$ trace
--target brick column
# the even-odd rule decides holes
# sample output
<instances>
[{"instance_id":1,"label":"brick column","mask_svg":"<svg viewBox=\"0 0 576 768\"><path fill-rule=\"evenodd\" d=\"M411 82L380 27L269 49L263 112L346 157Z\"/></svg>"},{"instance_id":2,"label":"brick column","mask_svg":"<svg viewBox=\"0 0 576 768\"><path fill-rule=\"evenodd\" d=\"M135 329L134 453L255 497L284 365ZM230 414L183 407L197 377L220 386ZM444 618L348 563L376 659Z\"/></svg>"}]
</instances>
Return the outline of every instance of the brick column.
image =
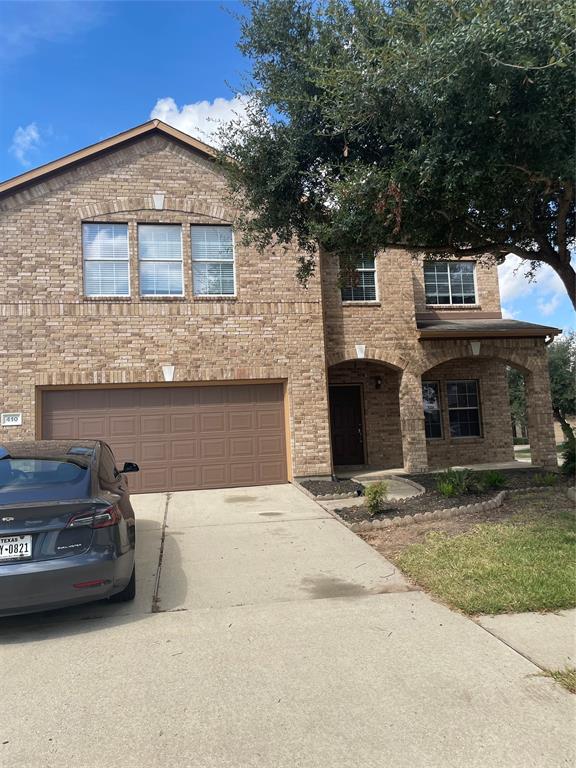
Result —
<instances>
[{"instance_id":1,"label":"brick column","mask_svg":"<svg viewBox=\"0 0 576 768\"><path fill-rule=\"evenodd\" d=\"M409 370L404 370L401 377L400 388L400 409L403 455L404 468L411 472L427 471L428 461L425 435L424 412L422 392L421 376Z\"/></svg>"},{"instance_id":2,"label":"brick column","mask_svg":"<svg viewBox=\"0 0 576 768\"><path fill-rule=\"evenodd\" d=\"M557 461L549 376L546 354L544 349L538 360L532 367L531 372L525 375L527 422L532 464L550 469L557 469Z\"/></svg>"}]
</instances>

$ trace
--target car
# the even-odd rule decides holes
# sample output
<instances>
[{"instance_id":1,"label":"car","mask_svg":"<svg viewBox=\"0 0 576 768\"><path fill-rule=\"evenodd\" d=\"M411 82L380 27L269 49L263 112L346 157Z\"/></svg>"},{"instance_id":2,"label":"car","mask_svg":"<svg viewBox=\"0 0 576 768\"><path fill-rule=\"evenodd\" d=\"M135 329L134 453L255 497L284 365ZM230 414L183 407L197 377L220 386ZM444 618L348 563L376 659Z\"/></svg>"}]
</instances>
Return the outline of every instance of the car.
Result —
<instances>
[{"instance_id":1,"label":"car","mask_svg":"<svg viewBox=\"0 0 576 768\"><path fill-rule=\"evenodd\" d=\"M103 440L17 442L0 444L0 616L50 610L98 600L127 601L134 599L136 591L135 550L135 519L125 474L140 471L137 464L127 461L119 472L111 449Z\"/></svg>"}]
</instances>

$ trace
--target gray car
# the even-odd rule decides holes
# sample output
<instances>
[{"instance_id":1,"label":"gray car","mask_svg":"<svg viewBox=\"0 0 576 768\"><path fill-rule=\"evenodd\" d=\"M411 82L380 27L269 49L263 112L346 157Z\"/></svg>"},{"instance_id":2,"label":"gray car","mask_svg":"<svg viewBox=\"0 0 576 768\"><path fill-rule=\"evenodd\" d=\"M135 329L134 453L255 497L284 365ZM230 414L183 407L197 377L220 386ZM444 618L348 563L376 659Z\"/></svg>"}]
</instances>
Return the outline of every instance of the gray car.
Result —
<instances>
[{"instance_id":1,"label":"gray car","mask_svg":"<svg viewBox=\"0 0 576 768\"><path fill-rule=\"evenodd\" d=\"M135 519L124 474L139 471L136 464L128 462L118 472L112 451L105 442L97 441L39 441L27 443L4 443L0 445L0 616L48 610L96 600L128 601L134 599L136 590L135 557Z\"/></svg>"}]
</instances>

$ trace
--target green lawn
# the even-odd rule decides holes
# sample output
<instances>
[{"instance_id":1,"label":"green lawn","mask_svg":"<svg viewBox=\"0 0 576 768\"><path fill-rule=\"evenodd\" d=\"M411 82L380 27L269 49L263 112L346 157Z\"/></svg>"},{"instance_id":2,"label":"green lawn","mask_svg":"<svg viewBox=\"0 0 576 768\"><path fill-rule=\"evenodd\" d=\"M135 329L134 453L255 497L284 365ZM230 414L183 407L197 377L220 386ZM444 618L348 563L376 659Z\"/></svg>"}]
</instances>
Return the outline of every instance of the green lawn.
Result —
<instances>
[{"instance_id":1,"label":"green lawn","mask_svg":"<svg viewBox=\"0 0 576 768\"><path fill-rule=\"evenodd\" d=\"M503 522L478 524L471 531L451 537L441 532L431 532L424 543L410 545L395 558L399 566L417 583L444 601L468 614L559 610L576 607L576 518L568 506L550 510L540 499L532 501L527 495L520 513Z\"/></svg>"}]
</instances>

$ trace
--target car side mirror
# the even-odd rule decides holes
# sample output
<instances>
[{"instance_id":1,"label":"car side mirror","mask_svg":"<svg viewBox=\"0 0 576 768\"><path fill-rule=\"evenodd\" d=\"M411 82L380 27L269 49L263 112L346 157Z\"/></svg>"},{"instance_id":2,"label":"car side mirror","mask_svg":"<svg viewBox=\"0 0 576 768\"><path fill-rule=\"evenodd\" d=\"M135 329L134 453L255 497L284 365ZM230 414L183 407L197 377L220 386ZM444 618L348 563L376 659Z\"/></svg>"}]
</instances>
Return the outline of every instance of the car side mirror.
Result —
<instances>
[{"instance_id":1,"label":"car side mirror","mask_svg":"<svg viewBox=\"0 0 576 768\"><path fill-rule=\"evenodd\" d=\"M139 467L136 463L132 462L125 462L123 467L121 471L121 474L131 473L135 472L139 472Z\"/></svg>"}]
</instances>

